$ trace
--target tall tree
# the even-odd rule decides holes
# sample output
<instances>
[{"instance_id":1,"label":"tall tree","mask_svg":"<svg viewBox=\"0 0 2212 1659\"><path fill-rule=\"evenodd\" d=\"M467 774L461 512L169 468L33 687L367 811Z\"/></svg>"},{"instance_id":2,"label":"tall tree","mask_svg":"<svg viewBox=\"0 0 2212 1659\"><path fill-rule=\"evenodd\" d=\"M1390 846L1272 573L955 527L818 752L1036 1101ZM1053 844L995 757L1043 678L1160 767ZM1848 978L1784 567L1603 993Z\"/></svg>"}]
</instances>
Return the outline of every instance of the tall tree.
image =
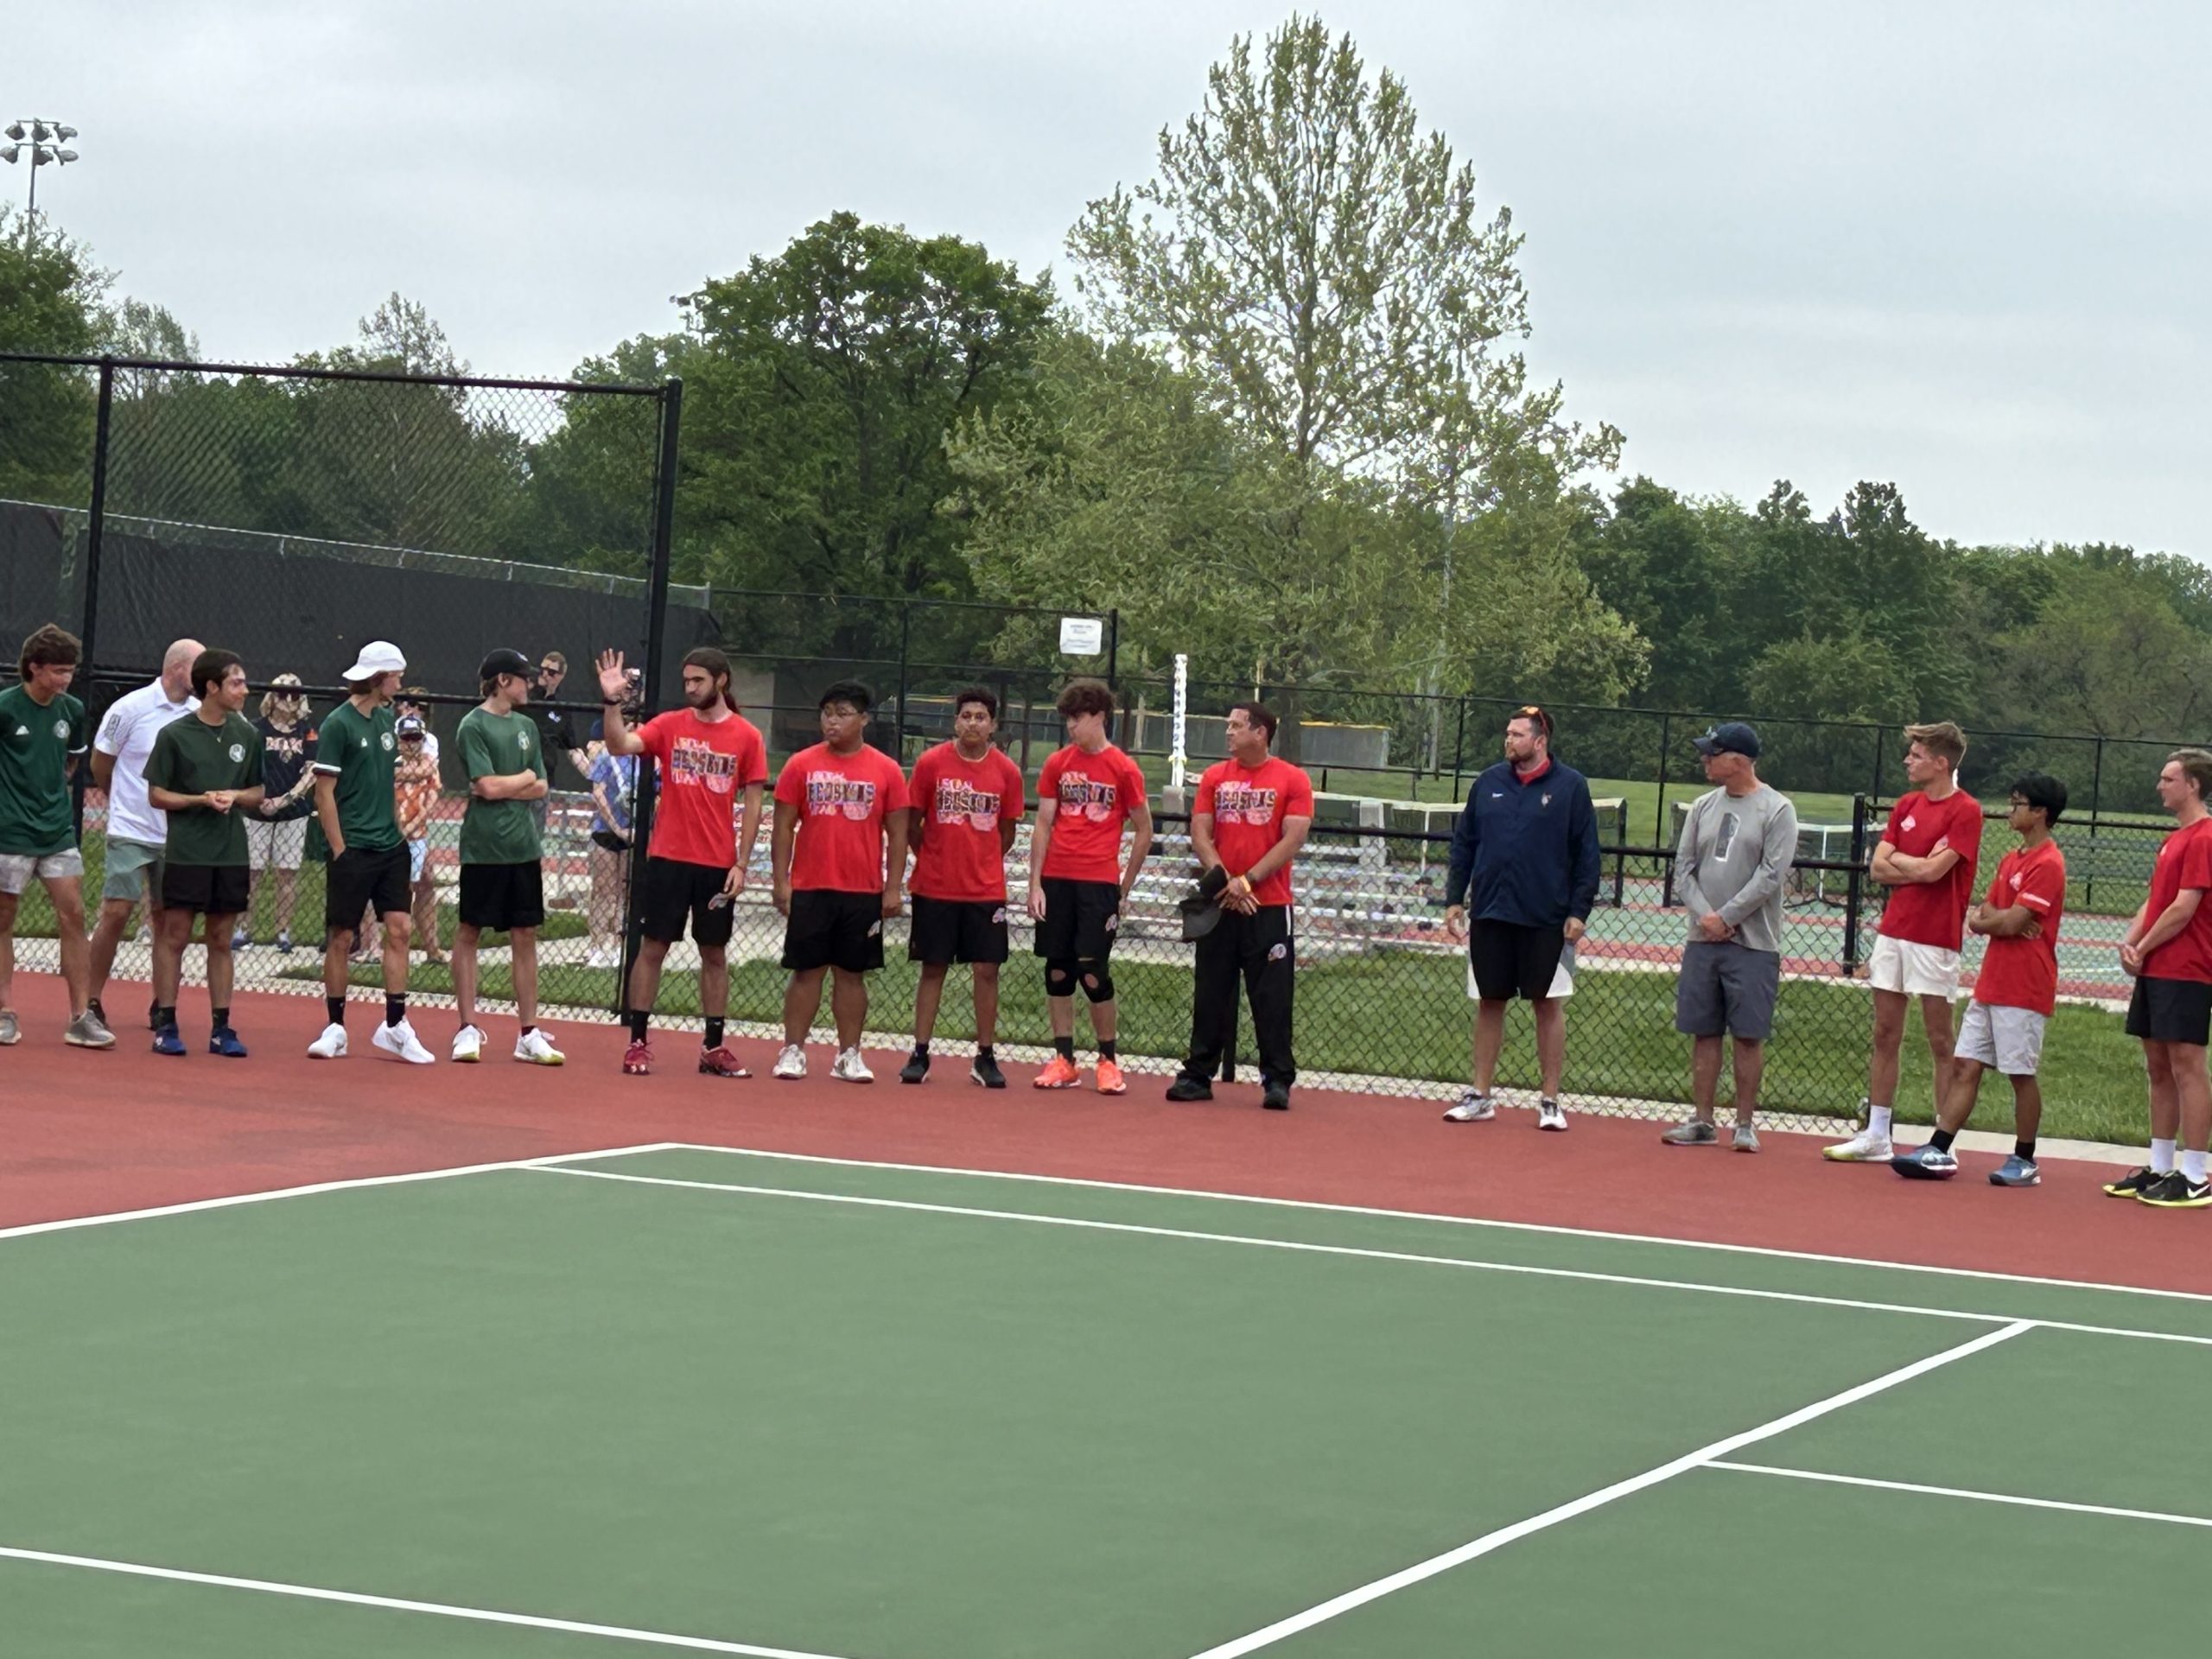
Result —
<instances>
[{"instance_id":1,"label":"tall tree","mask_svg":"<svg viewBox=\"0 0 2212 1659\"><path fill-rule=\"evenodd\" d=\"M88 376L76 371L48 365L0 364L0 497L82 506L89 493L94 407ZM0 351L65 355L87 353L97 342L99 308L109 278L81 245L55 235L25 236L15 211L0 206Z\"/></svg>"}]
</instances>

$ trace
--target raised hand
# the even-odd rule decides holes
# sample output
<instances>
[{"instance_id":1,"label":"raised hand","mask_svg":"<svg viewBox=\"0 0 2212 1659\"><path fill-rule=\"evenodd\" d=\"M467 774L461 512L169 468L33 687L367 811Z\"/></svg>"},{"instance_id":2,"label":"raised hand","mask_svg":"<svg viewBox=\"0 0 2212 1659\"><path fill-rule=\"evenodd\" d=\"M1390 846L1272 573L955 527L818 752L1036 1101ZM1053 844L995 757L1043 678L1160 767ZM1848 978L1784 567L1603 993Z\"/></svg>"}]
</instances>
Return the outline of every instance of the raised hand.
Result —
<instances>
[{"instance_id":1,"label":"raised hand","mask_svg":"<svg viewBox=\"0 0 2212 1659\"><path fill-rule=\"evenodd\" d=\"M602 652L597 660L598 679L602 696L610 701L620 701L627 695L628 684L622 652L610 649Z\"/></svg>"}]
</instances>

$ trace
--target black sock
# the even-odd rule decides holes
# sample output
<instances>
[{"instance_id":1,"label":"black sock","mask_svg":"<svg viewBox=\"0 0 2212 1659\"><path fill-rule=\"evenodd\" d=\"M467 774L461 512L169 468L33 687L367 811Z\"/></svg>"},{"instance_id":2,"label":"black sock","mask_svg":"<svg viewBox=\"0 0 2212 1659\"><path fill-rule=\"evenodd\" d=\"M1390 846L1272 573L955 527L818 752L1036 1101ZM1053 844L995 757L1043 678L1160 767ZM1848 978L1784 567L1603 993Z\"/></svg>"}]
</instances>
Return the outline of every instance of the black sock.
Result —
<instances>
[{"instance_id":1,"label":"black sock","mask_svg":"<svg viewBox=\"0 0 2212 1659\"><path fill-rule=\"evenodd\" d=\"M157 1004L153 1010L153 1022L158 1030L175 1024L175 1007Z\"/></svg>"},{"instance_id":2,"label":"black sock","mask_svg":"<svg viewBox=\"0 0 2212 1659\"><path fill-rule=\"evenodd\" d=\"M340 996L326 996L327 1016L329 1024L343 1026L346 999Z\"/></svg>"},{"instance_id":3,"label":"black sock","mask_svg":"<svg viewBox=\"0 0 2212 1659\"><path fill-rule=\"evenodd\" d=\"M930 1049L930 1039L918 1039L913 1045L912 1051L916 1055L927 1055Z\"/></svg>"},{"instance_id":4,"label":"black sock","mask_svg":"<svg viewBox=\"0 0 2212 1659\"><path fill-rule=\"evenodd\" d=\"M1929 1144L1937 1152L1948 1152L1956 1138L1954 1131L1938 1128L1932 1135Z\"/></svg>"},{"instance_id":5,"label":"black sock","mask_svg":"<svg viewBox=\"0 0 2212 1659\"><path fill-rule=\"evenodd\" d=\"M216 1007L212 1010L212 1021L213 1029L219 1031L227 1028L230 1024L230 1011L228 1007Z\"/></svg>"},{"instance_id":6,"label":"black sock","mask_svg":"<svg viewBox=\"0 0 2212 1659\"><path fill-rule=\"evenodd\" d=\"M520 1026L519 1035L525 1037L537 1029L535 1024L524 1024Z\"/></svg>"},{"instance_id":7,"label":"black sock","mask_svg":"<svg viewBox=\"0 0 2212 1659\"><path fill-rule=\"evenodd\" d=\"M1102 1059L1111 1061L1117 1059L1117 1045L1115 1039L1100 1039L1097 1044L1098 1053Z\"/></svg>"},{"instance_id":8,"label":"black sock","mask_svg":"<svg viewBox=\"0 0 2212 1659\"><path fill-rule=\"evenodd\" d=\"M2016 1140L2015 1155L2023 1160L2032 1163L2035 1160L2037 1141L2034 1138Z\"/></svg>"},{"instance_id":9,"label":"black sock","mask_svg":"<svg viewBox=\"0 0 2212 1659\"><path fill-rule=\"evenodd\" d=\"M1072 1064L1075 1058L1074 1040L1071 1035L1065 1037L1055 1037L1054 1046L1058 1056Z\"/></svg>"},{"instance_id":10,"label":"black sock","mask_svg":"<svg viewBox=\"0 0 2212 1659\"><path fill-rule=\"evenodd\" d=\"M645 1042L650 1014L649 1011L632 1009L627 1017L632 1040L639 1043Z\"/></svg>"},{"instance_id":11,"label":"black sock","mask_svg":"<svg viewBox=\"0 0 2212 1659\"><path fill-rule=\"evenodd\" d=\"M725 1020L724 1017L708 1017L704 1022L704 1046L709 1050L722 1046Z\"/></svg>"},{"instance_id":12,"label":"black sock","mask_svg":"<svg viewBox=\"0 0 2212 1659\"><path fill-rule=\"evenodd\" d=\"M995 1059L995 1049L992 1044L982 1044L978 1046L976 1058L980 1060L988 1060Z\"/></svg>"},{"instance_id":13,"label":"black sock","mask_svg":"<svg viewBox=\"0 0 2212 1659\"><path fill-rule=\"evenodd\" d=\"M404 1021L407 1014L406 993L387 991L385 1024L389 1027L396 1027Z\"/></svg>"}]
</instances>

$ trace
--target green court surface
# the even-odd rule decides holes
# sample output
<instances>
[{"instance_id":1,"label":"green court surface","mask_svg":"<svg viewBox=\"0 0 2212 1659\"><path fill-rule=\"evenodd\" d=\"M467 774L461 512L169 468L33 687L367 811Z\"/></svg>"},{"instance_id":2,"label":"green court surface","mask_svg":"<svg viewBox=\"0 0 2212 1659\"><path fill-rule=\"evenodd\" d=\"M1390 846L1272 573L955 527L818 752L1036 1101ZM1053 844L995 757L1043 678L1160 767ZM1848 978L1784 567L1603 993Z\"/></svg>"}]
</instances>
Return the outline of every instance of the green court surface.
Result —
<instances>
[{"instance_id":1,"label":"green court surface","mask_svg":"<svg viewBox=\"0 0 2212 1659\"><path fill-rule=\"evenodd\" d=\"M1986 1643L2012 1655L2075 1655L2190 1580L2212 1535L2188 1408L2212 1395L2212 1300L1218 1197L673 1147L0 1235L0 1650L49 1659L263 1654L544 1659L675 1649L857 1659L1169 1659L1461 1654L1932 1654Z\"/></svg>"}]
</instances>

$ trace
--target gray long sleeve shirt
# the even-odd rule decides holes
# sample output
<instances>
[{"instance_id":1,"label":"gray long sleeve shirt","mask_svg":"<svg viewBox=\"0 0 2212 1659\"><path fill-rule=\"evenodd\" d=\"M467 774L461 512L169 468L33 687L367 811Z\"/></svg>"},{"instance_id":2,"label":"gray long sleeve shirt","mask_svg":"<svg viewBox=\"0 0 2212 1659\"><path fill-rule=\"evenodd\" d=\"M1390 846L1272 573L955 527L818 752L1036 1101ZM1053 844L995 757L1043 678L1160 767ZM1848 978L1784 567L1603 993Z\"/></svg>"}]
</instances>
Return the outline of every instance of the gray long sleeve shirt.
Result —
<instances>
[{"instance_id":1,"label":"gray long sleeve shirt","mask_svg":"<svg viewBox=\"0 0 2212 1659\"><path fill-rule=\"evenodd\" d=\"M1691 938L1699 938L1697 923L1705 914L1717 912L1736 930L1735 941L1750 949L1778 953L1780 948L1785 879L1797 847L1797 821L1793 804L1773 787L1762 784L1748 795L1731 798L1723 788L1710 791L1693 803L1684 823L1675 868L1675 887L1689 918Z\"/></svg>"}]
</instances>

